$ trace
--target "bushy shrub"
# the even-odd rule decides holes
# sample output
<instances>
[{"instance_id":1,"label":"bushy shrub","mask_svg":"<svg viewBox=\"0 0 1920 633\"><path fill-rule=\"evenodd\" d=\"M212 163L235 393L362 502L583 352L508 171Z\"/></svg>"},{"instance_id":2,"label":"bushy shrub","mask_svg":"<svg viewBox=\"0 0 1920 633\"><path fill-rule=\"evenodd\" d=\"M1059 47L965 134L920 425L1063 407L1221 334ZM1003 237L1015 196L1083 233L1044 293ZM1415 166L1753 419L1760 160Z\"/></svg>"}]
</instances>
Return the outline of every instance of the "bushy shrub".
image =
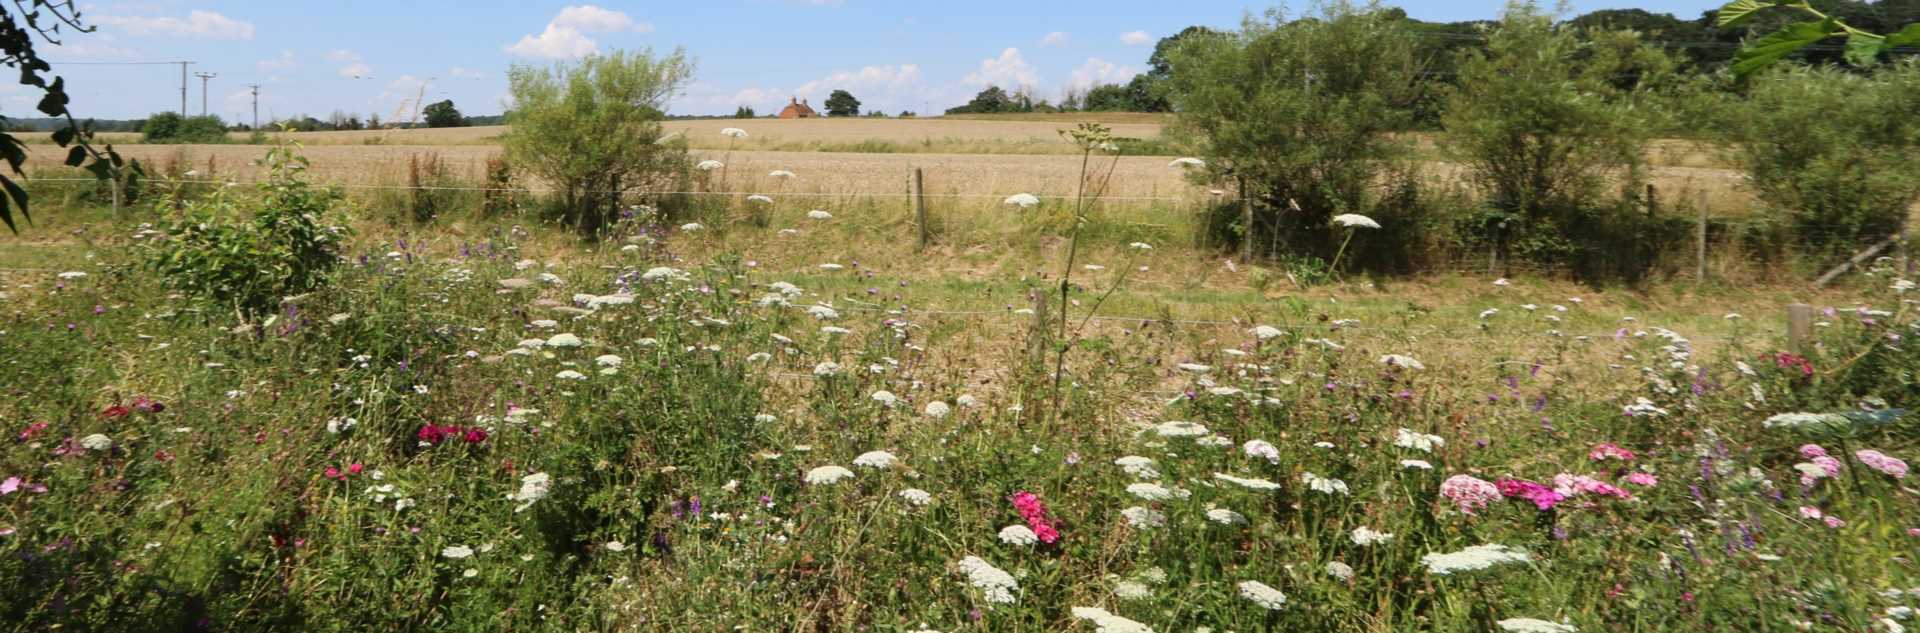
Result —
<instances>
[{"instance_id":1,"label":"bushy shrub","mask_svg":"<svg viewBox=\"0 0 1920 633\"><path fill-rule=\"evenodd\" d=\"M168 286L250 319L273 312L284 298L323 287L339 258L340 242L348 231L333 221L344 197L336 189L311 187L300 178L308 162L295 152L296 145L283 145L269 151L264 161L270 176L258 186L259 199L242 201L223 188L207 197L187 203L159 225L162 236L149 243L146 262Z\"/></svg>"},{"instance_id":2,"label":"bushy shrub","mask_svg":"<svg viewBox=\"0 0 1920 633\"><path fill-rule=\"evenodd\" d=\"M160 112L149 117L141 129L143 141L147 143L187 143L200 144L221 143L227 140L225 126L216 115L185 117L173 112Z\"/></svg>"},{"instance_id":3,"label":"bushy shrub","mask_svg":"<svg viewBox=\"0 0 1920 633\"><path fill-rule=\"evenodd\" d=\"M1485 49L1468 49L1459 60L1457 85L1448 92L1441 145L1449 157L1465 166L1466 176L1484 196L1481 212L1459 220L1463 235L1492 247L1503 267L1517 259L1546 264L1565 263L1589 248L1583 240L1598 238L1601 242L1624 237L1580 233L1573 226L1624 228L1628 236L1637 234L1630 221L1608 216L1632 212L1644 176L1646 144L1659 124L1650 106L1672 76L1674 59L1633 32L1589 32L1584 39L1573 29L1555 25L1552 18L1530 3L1511 5L1499 24L1490 31Z\"/></svg>"},{"instance_id":4,"label":"bushy shrub","mask_svg":"<svg viewBox=\"0 0 1920 633\"><path fill-rule=\"evenodd\" d=\"M1920 99L1920 63L1908 61L1863 74L1827 68L1789 67L1754 79L1743 107L1738 108L1733 127L1736 159L1749 178L1748 184L1769 214L1783 219L1798 244L1819 259L1834 260L1899 231L1920 191L1920 170L1914 169L1913 152L1920 144Z\"/></svg>"},{"instance_id":5,"label":"bushy shrub","mask_svg":"<svg viewBox=\"0 0 1920 633\"><path fill-rule=\"evenodd\" d=\"M1328 225L1329 218L1343 213L1374 214L1382 198L1381 179L1405 153L1405 144L1391 135L1407 124L1410 104L1420 89L1416 40L1392 12L1340 2L1325 6L1321 14L1289 21L1278 10L1261 19L1249 19L1238 33L1186 38L1170 55L1169 93L1178 113L1174 132L1208 162L1205 170L1195 170L1195 179L1214 186L1238 180L1256 202L1254 226L1240 228L1240 239L1253 239L1257 253L1306 253L1330 259L1340 241Z\"/></svg>"}]
</instances>

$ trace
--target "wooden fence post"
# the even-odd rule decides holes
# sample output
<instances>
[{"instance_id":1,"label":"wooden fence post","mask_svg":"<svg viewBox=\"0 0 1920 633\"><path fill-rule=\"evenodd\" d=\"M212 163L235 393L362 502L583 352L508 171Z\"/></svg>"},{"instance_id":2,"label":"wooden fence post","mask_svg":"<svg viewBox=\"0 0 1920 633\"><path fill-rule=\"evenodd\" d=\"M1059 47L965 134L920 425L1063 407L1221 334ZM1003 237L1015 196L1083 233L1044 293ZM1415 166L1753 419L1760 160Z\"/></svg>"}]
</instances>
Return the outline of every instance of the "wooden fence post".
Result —
<instances>
[{"instance_id":1,"label":"wooden fence post","mask_svg":"<svg viewBox=\"0 0 1920 633\"><path fill-rule=\"evenodd\" d=\"M1697 266L1696 277L1696 282L1704 282L1707 277L1708 267L1707 256L1708 214L1709 195L1703 188L1699 193L1699 199L1697 212L1696 243Z\"/></svg>"},{"instance_id":2,"label":"wooden fence post","mask_svg":"<svg viewBox=\"0 0 1920 633\"><path fill-rule=\"evenodd\" d=\"M1044 289L1036 289L1030 292L1032 320L1028 337L1028 349L1029 361L1035 368L1044 368L1048 349L1048 341L1050 329L1048 312L1050 296Z\"/></svg>"},{"instance_id":3,"label":"wooden fence post","mask_svg":"<svg viewBox=\"0 0 1920 633\"><path fill-rule=\"evenodd\" d=\"M1251 263L1254 234L1254 214L1252 201L1249 196L1245 179L1243 177L1239 179L1239 194L1242 207L1243 223L1243 232L1241 248L1241 259L1243 263Z\"/></svg>"},{"instance_id":4,"label":"wooden fence post","mask_svg":"<svg viewBox=\"0 0 1920 633\"><path fill-rule=\"evenodd\" d=\"M1810 350L1812 319L1812 306L1805 304L1796 303L1787 305L1788 335L1789 348L1804 355Z\"/></svg>"},{"instance_id":5,"label":"wooden fence post","mask_svg":"<svg viewBox=\"0 0 1920 633\"><path fill-rule=\"evenodd\" d=\"M917 228L917 250L924 250L929 243L930 235L927 219L927 209L924 194L923 173L922 169L915 167L912 172L910 180L910 186L914 217Z\"/></svg>"}]
</instances>

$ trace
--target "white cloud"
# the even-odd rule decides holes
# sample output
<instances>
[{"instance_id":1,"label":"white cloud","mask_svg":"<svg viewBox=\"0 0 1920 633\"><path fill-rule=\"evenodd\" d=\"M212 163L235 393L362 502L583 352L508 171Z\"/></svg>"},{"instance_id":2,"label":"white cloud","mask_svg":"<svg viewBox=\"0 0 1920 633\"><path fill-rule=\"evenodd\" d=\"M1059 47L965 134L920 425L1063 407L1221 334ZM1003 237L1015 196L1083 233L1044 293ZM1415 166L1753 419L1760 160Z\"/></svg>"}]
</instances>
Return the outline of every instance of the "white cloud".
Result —
<instances>
[{"instance_id":1,"label":"white cloud","mask_svg":"<svg viewBox=\"0 0 1920 633\"><path fill-rule=\"evenodd\" d=\"M1090 57L1085 63L1072 72L1069 82L1070 87L1085 89L1097 84L1119 84L1127 82L1137 73L1133 68Z\"/></svg>"},{"instance_id":2,"label":"white cloud","mask_svg":"<svg viewBox=\"0 0 1920 633\"><path fill-rule=\"evenodd\" d=\"M475 79L473 80L485 79L487 75L479 71L468 69L463 67L455 66L448 72L449 76L456 79Z\"/></svg>"},{"instance_id":3,"label":"white cloud","mask_svg":"<svg viewBox=\"0 0 1920 633\"><path fill-rule=\"evenodd\" d=\"M653 31L653 26L647 23L636 21L623 12L609 10L593 5L566 6L550 23L551 26L570 28L583 32L616 32L627 31L644 33Z\"/></svg>"},{"instance_id":4,"label":"white cloud","mask_svg":"<svg viewBox=\"0 0 1920 633\"><path fill-rule=\"evenodd\" d=\"M1064 46L1070 41L1070 34L1063 31L1054 31L1048 33L1042 37L1039 43L1041 47L1059 47Z\"/></svg>"},{"instance_id":5,"label":"white cloud","mask_svg":"<svg viewBox=\"0 0 1920 633\"><path fill-rule=\"evenodd\" d=\"M271 73L289 70L298 67L298 61L291 50L283 50L276 58L255 62L256 70L263 73Z\"/></svg>"},{"instance_id":6,"label":"white cloud","mask_svg":"<svg viewBox=\"0 0 1920 633\"><path fill-rule=\"evenodd\" d=\"M856 71L837 71L824 78L804 83L794 90L800 97L823 97L832 90L843 89L853 92L858 96L860 91L881 91L890 92L915 85L920 79L918 64L866 66Z\"/></svg>"},{"instance_id":7,"label":"white cloud","mask_svg":"<svg viewBox=\"0 0 1920 633\"><path fill-rule=\"evenodd\" d=\"M1146 31L1135 31L1124 33L1120 35L1120 40L1123 44L1130 45L1141 45L1153 42L1153 38Z\"/></svg>"},{"instance_id":8,"label":"white cloud","mask_svg":"<svg viewBox=\"0 0 1920 633\"><path fill-rule=\"evenodd\" d=\"M509 53L520 56L556 59L575 59L597 52L597 43L584 33L639 32L650 32L654 29L650 24L634 20L623 12L608 10L592 5L567 6L547 24L543 32L538 35L527 35L504 49Z\"/></svg>"},{"instance_id":9,"label":"white cloud","mask_svg":"<svg viewBox=\"0 0 1920 633\"><path fill-rule=\"evenodd\" d=\"M525 57L538 57L558 59L574 59L589 55L597 51L597 44L574 28L549 24L543 33L536 37L531 35L524 36L516 43L505 48L506 52Z\"/></svg>"},{"instance_id":10,"label":"white cloud","mask_svg":"<svg viewBox=\"0 0 1920 633\"><path fill-rule=\"evenodd\" d=\"M358 78L371 76L373 68L365 63L361 55L351 50L340 49L326 53L324 57L329 61L343 64L336 72L339 76L351 78Z\"/></svg>"},{"instance_id":11,"label":"white cloud","mask_svg":"<svg viewBox=\"0 0 1920 633\"><path fill-rule=\"evenodd\" d=\"M216 12L195 9L184 18L165 16L92 16L92 22L137 36L175 37L200 39L251 40L256 30L251 23L233 19Z\"/></svg>"},{"instance_id":12,"label":"white cloud","mask_svg":"<svg viewBox=\"0 0 1920 633\"><path fill-rule=\"evenodd\" d=\"M1024 60L1018 48L1008 47L996 58L990 58L982 61L978 70L965 76L962 81L966 84L981 86L991 85L1009 89L1038 84L1040 80L1038 69Z\"/></svg>"}]
</instances>

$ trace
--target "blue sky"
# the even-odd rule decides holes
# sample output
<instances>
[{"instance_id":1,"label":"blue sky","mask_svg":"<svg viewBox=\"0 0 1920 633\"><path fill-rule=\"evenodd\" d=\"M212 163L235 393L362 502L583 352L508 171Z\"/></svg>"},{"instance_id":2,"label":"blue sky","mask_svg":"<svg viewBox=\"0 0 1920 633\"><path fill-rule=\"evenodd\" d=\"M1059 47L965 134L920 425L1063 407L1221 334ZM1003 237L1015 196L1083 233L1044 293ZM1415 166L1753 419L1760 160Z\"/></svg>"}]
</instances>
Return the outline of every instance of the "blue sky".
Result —
<instances>
[{"instance_id":1,"label":"blue sky","mask_svg":"<svg viewBox=\"0 0 1920 633\"><path fill-rule=\"evenodd\" d=\"M191 71L217 73L209 87L208 110L234 122L251 118L247 84L261 84L260 118L308 114L322 118L335 109L390 118L425 88L427 102L450 98L469 115L499 113L506 98L504 73L514 63L547 64L599 50L684 47L697 63L696 79L671 106L681 114L731 113L741 103L767 114L797 95L817 105L836 87L851 90L868 109L936 111L962 102L987 83L1028 86L1036 96L1054 100L1070 86L1125 80L1142 69L1156 39L1193 24L1232 28L1247 14L1274 6L1266 2L1207 0L1000 1L866 0L708 0L697 2L466 2L431 0L305 2L156 0L81 4L87 21L100 27L94 34L72 36L42 55L55 62L197 61ZM135 118L179 107L179 66L56 65L55 71L68 79L76 113L99 118ZM1411 0L1397 4L1423 20L1492 18L1503 4L1500 0ZM1719 3L1708 0L1643 0L1639 2L1575 1L1574 12L1635 6L1691 18ZM0 115L31 116L35 96L15 85L0 89ZM201 110L201 80L189 79L189 112Z\"/></svg>"}]
</instances>

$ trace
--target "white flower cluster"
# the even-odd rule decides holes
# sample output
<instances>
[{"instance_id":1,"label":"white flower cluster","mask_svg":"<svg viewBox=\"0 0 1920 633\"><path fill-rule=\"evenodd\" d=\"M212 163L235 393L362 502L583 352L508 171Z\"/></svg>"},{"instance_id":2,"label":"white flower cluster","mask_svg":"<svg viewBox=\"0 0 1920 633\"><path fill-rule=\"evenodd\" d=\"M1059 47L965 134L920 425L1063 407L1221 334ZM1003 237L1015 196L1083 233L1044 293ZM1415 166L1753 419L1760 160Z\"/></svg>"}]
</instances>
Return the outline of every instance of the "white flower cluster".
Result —
<instances>
[{"instance_id":1,"label":"white flower cluster","mask_svg":"<svg viewBox=\"0 0 1920 633\"><path fill-rule=\"evenodd\" d=\"M1531 557L1525 552L1500 544L1483 544L1469 547L1460 551L1448 553L1430 553L1422 557L1422 561L1434 575L1446 575L1483 570L1502 564L1527 562Z\"/></svg>"},{"instance_id":2,"label":"white flower cluster","mask_svg":"<svg viewBox=\"0 0 1920 633\"><path fill-rule=\"evenodd\" d=\"M1124 617L1113 614L1103 609L1092 607L1073 607L1071 611L1075 617L1088 621L1093 624L1097 633L1152 633L1152 629L1144 624Z\"/></svg>"},{"instance_id":3,"label":"white flower cluster","mask_svg":"<svg viewBox=\"0 0 1920 633\"><path fill-rule=\"evenodd\" d=\"M1287 598L1281 591L1263 583L1249 580L1238 583L1237 587L1241 596L1268 610L1279 610L1284 607Z\"/></svg>"},{"instance_id":4,"label":"white flower cluster","mask_svg":"<svg viewBox=\"0 0 1920 633\"><path fill-rule=\"evenodd\" d=\"M1015 594L1018 590L1018 584L1014 577L1006 572L975 556L967 556L957 563L958 568L968 576L969 583L982 591L986 600L992 603L1012 604L1016 602Z\"/></svg>"}]
</instances>

